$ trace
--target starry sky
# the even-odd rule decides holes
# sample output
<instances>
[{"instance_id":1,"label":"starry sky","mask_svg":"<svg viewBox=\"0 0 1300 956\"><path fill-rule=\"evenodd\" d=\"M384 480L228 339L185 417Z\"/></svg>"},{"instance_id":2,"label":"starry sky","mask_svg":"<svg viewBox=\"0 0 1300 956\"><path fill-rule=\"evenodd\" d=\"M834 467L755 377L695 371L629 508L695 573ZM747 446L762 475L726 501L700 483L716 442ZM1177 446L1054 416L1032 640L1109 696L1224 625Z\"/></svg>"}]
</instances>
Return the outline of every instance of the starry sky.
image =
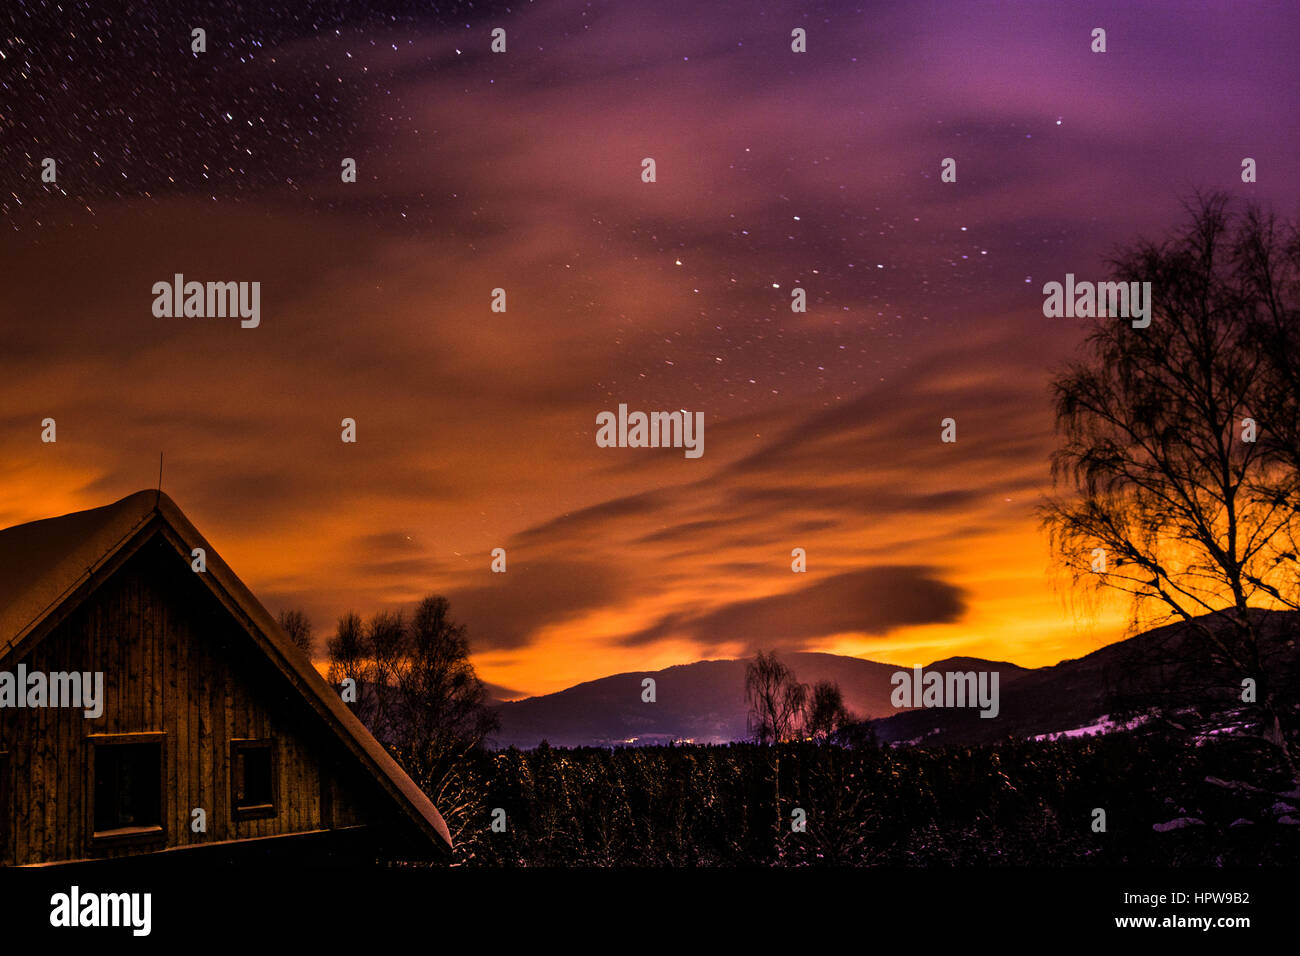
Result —
<instances>
[{"instance_id":1,"label":"starry sky","mask_svg":"<svg viewBox=\"0 0 1300 956\"><path fill-rule=\"evenodd\" d=\"M912 665L962 653L1040 667L1123 637L1124 609L1074 596L1054 568L1034 511L1050 484L1050 375L1079 348L1080 322L1042 317L1044 282L1105 277L1105 256L1121 244L1169 234L1195 190L1215 189L1297 214L1300 20L1289 3L718 3L555 0L534 3L60 4L13 1L0 14L0 526L97 506L156 483L161 452L164 487L271 611L304 608L322 638L342 612L403 608L429 592L445 593L469 632L479 673L505 695L544 693L595 677L765 649L829 651ZM260 281L261 326L244 330L237 319L154 317L151 286L178 273L202 281ZM705 453L595 446L596 414L618 408L704 411ZM1258 161L1259 183L1239 181L1245 156ZM1090 52L1092 28L1107 29L1107 53ZM792 288L807 289L808 312L791 313ZM43 418L56 418L58 442L40 442ZM807 53L790 51L792 28L807 30ZM340 441L342 418L357 420L357 443ZM507 549L507 573L489 571L495 547ZM957 442L939 441L943 418L957 420ZM943 158L957 160L957 182L940 182ZM42 158L57 160L57 182L41 182ZM357 182L341 182L342 158L357 160ZM206 29L207 52L191 52L192 28ZM506 289L507 312L490 311L492 289ZM790 571L795 547L807 550L807 573ZM655 159L657 182L641 182L642 158ZM506 53L490 52L495 27L506 29Z\"/></svg>"}]
</instances>

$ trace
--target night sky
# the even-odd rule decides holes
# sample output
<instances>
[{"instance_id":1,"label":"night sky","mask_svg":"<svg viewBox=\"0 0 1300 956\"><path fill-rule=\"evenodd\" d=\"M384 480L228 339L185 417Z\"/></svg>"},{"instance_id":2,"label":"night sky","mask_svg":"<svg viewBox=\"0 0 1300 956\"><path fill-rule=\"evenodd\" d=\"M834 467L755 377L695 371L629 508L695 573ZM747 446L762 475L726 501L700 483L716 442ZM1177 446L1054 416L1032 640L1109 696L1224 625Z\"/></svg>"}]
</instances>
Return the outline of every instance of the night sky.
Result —
<instances>
[{"instance_id":1,"label":"night sky","mask_svg":"<svg viewBox=\"0 0 1300 956\"><path fill-rule=\"evenodd\" d=\"M961 653L1039 667L1123 637L1124 607L1081 603L1055 571L1034 510L1050 486L1051 372L1077 352L1082 322L1042 317L1044 282L1106 277L1104 257L1119 245L1170 234L1196 190L1222 190L1293 216L1300 210L1300 20L1292 3L796 4L559 1L521 4L244 4L8 4L0 17L0 527L98 505L153 485L164 453L163 486L271 611L303 607L323 637L341 612L398 608L438 591L467 625L481 676L516 694L547 692L603 675L773 648L834 651L910 666ZM155 318L151 286L178 273L200 281L261 281L261 326L248 330L231 318ZM595 446L596 414L618 408L704 411L705 453ZM958 442L940 443L940 419L956 418ZM1241 183L1242 158L1257 160L1259 183ZM807 289L808 313L790 312L793 287ZM507 549L507 574L489 572L494 547ZM1092 28L1106 28L1108 53L1090 52ZM792 28L807 29L808 53L790 51ZM807 549L808 573L790 572L794 547ZM207 30L207 53L190 52L192 28ZM939 181L944 157L957 159L957 183ZM43 418L56 418L58 443L41 443ZM342 418L357 420L357 443L340 441ZM489 52L494 27L507 30L507 52ZM356 158L357 183L341 182L342 158ZM57 159L57 183L40 181L45 156ZM657 182L641 182L642 158L655 158ZM496 287L507 291L506 313L489 309Z\"/></svg>"}]
</instances>

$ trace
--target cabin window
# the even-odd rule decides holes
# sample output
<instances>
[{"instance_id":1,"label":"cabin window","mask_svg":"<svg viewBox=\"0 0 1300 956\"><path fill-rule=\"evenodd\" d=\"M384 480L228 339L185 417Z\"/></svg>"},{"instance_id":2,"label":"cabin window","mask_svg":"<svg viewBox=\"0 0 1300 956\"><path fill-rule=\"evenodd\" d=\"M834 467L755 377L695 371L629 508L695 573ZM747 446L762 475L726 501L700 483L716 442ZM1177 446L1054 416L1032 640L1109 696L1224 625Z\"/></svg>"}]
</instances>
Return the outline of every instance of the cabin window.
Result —
<instances>
[{"instance_id":1,"label":"cabin window","mask_svg":"<svg viewBox=\"0 0 1300 956\"><path fill-rule=\"evenodd\" d=\"M239 739L231 741L232 798L233 814L237 820L274 816L277 810L277 778L274 742L269 739Z\"/></svg>"},{"instance_id":2,"label":"cabin window","mask_svg":"<svg viewBox=\"0 0 1300 956\"><path fill-rule=\"evenodd\" d=\"M95 735L90 739L93 782L93 836L96 841L129 838L154 839L163 835L163 739L161 734L124 734L120 735Z\"/></svg>"}]
</instances>

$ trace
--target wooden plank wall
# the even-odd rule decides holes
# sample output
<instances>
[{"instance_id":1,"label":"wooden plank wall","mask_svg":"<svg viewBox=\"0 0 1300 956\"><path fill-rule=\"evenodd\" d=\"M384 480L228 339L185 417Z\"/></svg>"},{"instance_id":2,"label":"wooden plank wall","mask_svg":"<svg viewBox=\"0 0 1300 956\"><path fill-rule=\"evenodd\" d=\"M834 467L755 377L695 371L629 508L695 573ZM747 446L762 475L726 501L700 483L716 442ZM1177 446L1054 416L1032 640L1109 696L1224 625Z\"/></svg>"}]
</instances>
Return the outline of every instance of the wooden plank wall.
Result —
<instances>
[{"instance_id":1,"label":"wooden plank wall","mask_svg":"<svg viewBox=\"0 0 1300 956\"><path fill-rule=\"evenodd\" d=\"M368 821L375 811L374 785L349 768L348 758L255 647L221 605L196 582L188 566L159 542L147 544L51 633L25 660L29 671L104 671L104 712L98 719L86 719L79 708L0 709L0 751L8 751L9 812L0 821L0 862L7 865L132 854L139 848L92 846L90 734L164 731L164 813L168 848L320 829L322 777L332 800L332 826L339 827ZM273 737L278 765L277 815L263 819L235 820L231 812L229 746L231 738ZM207 833L191 832L191 809L207 810ZM0 660L0 670L15 670L18 660Z\"/></svg>"}]
</instances>

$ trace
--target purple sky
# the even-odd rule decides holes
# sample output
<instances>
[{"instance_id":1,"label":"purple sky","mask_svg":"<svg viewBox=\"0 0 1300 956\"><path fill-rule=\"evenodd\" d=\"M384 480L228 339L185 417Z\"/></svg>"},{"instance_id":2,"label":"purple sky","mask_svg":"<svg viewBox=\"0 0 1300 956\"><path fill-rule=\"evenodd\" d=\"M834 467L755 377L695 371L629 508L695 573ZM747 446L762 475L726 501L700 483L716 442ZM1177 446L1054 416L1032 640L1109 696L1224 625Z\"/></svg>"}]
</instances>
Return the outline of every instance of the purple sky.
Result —
<instances>
[{"instance_id":1,"label":"purple sky","mask_svg":"<svg viewBox=\"0 0 1300 956\"><path fill-rule=\"evenodd\" d=\"M1056 590L1033 509L1049 485L1050 372L1077 349L1079 324L1041 316L1044 282L1105 276L1103 256L1117 245L1169 234L1195 190L1220 190L1297 214L1300 19L1290 4L927 4L557 3L417 19L352 12L312 24L269 9L230 23L213 13L152 11L131 25L16 22L0 39L5 289L0 314L0 524L103 504L155 482L158 451L167 453L165 487L270 608L304 607L322 635L346 609L369 613L441 591L468 626L482 675L520 692L545 692L600 675L770 647L844 652L909 664L964 653L1044 665L1117 639L1124 619L1114 607L1089 615ZM197 279L261 281L263 324L154 318L149 287L179 271ZM706 414L705 454L595 447L595 415L624 401L633 409L700 409ZM189 55L188 29L207 22L209 53ZM488 553L499 545L510 555L507 575L490 574ZM58 186L40 184L38 161L59 159ZM791 548L808 549L808 574L790 574ZM58 419L58 445L38 441L43 417ZM493 26L508 29L507 53L487 52ZM939 443L939 420L957 418L958 443ZM358 419L359 443L339 442L342 417ZM358 183L340 183L341 157L358 159ZM808 290L808 314L791 314L789 290ZM488 311L494 287L508 289L508 313ZM1092 28L1106 28L1108 53L1089 52ZM808 53L789 51L794 26L808 30ZM942 158L957 159L958 182L939 182ZM1245 156L1258 161L1259 183L1240 183ZM640 182L640 161L655 158L658 182Z\"/></svg>"}]
</instances>

